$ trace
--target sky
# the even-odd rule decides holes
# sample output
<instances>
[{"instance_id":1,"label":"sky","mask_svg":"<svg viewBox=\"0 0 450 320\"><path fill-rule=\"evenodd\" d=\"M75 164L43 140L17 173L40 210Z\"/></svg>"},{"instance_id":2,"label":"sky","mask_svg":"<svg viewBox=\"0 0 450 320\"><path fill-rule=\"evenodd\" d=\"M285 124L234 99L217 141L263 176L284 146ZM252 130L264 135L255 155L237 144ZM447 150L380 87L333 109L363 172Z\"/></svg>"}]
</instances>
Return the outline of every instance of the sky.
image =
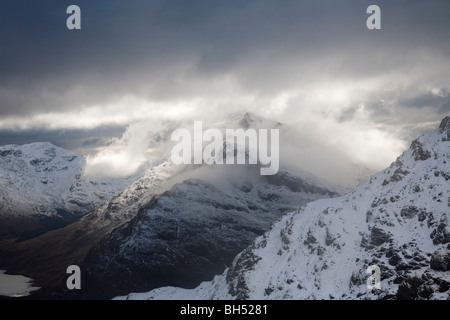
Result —
<instances>
[{"instance_id":1,"label":"sky","mask_svg":"<svg viewBox=\"0 0 450 320\"><path fill-rule=\"evenodd\" d=\"M2 0L0 4L0 144L18 144L44 140L86 155L105 154L111 145L138 153L146 149L155 132L163 129L166 122L220 119L234 112L251 112L297 127L299 140L308 142L315 151L309 157L312 164L319 157L332 157L321 147L340 151L351 161L376 169L384 168L409 146L411 140L437 127L443 117L450 114L450 0L371 1L357 0L135 0L128 1L46 0L33 1ZM68 30L66 8L73 3L81 8L81 30ZM381 30L368 30L366 8L373 3L381 8Z\"/></svg>"}]
</instances>

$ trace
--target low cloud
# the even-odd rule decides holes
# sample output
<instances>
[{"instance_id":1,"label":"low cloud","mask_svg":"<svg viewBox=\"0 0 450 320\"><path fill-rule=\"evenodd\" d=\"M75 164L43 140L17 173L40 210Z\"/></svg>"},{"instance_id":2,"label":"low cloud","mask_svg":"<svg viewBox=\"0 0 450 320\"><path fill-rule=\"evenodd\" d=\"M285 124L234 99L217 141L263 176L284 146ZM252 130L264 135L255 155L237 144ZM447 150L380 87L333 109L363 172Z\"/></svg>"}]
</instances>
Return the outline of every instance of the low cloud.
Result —
<instances>
[{"instance_id":1,"label":"low cloud","mask_svg":"<svg viewBox=\"0 0 450 320\"><path fill-rule=\"evenodd\" d=\"M158 149L166 137L162 137L168 128L157 122L147 121L141 121L130 124L125 131L120 137L111 139L107 145L102 147L97 153L87 156L87 161L84 174L88 176L117 177L125 177L134 174L145 162L150 163L164 155L164 150Z\"/></svg>"},{"instance_id":2,"label":"low cloud","mask_svg":"<svg viewBox=\"0 0 450 320\"><path fill-rule=\"evenodd\" d=\"M121 138L121 132L111 133L89 145L83 143L96 135L62 143L77 151L89 155L89 173L104 174L111 172L124 175L141 163L154 133L168 130L166 124L172 121L220 119L233 112L253 112L298 128L297 136L292 138L302 151L298 154L307 167L325 169L320 160L339 151L339 161L380 169L387 165L418 135L433 129L442 118L450 112L450 49L448 19L450 3L445 0L396 2L383 0L377 2L382 11L382 29L369 31L366 27L368 1L261 0L240 2L199 0L188 1L78 1L82 14L82 30L69 31L65 28L66 8L71 3L46 1L5 0L0 11L2 48L0 54L0 129L5 132L88 132L106 127L129 128Z\"/></svg>"}]
</instances>

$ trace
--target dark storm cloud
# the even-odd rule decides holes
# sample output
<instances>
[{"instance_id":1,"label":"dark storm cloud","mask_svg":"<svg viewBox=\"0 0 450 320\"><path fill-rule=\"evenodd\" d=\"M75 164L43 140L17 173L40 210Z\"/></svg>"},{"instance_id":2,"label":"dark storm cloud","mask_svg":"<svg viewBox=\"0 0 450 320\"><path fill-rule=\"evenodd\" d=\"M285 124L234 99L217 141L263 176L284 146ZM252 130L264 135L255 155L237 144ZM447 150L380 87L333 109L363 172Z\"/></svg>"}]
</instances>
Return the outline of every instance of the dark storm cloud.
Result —
<instances>
[{"instance_id":1,"label":"dark storm cloud","mask_svg":"<svg viewBox=\"0 0 450 320\"><path fill-rule=\"evenodd\" d=\"M0 21L0 36L2 43L0 54L0 112L2 116L79 108L114 101L125 94L133 94L150 100L166 100L196 96L206 93L204 84L217 77L231 75L242 89L260 94L270 94L296 86L299 82L331 78L353 79L388 72L403 72L414 64L414 50L426 50L449 56L449 25L447 21L450 5L448 1L376 1L382 8L382 32L370 32L365 27L366 7L374 1L271 1L266 0L226 1L193 0L187 1L39 1L7 0L1 2ZM70 31L65 28L66 8L74 3L80 6L82 13L82 30Z\"/></svg>"},{"instance_id":2,"label":"dark storm cloud","mask_svg":"<svg viewBox=\"0 0 450 320\"><path fill-rule=\"evenodd\" d=\"M445 114L450 114L450 99L447 99L441 106L439 110L440 113Z\"/></svg>"},{"instance_id":3,"label":"dark storm cloud","mask_svg":"<svg viewBox=\"0 0 450 320\"><path fill-rule=\"evenodd\" d=\"M235 111L252 111L283 122L298 124L304 141L314 141L314 145L328 145L331 141L350 157L374 161L379 169L394 159L411 138L434 127L441 118L450 111L450 24L448 20L449 0L410 0L406 1L370 0L138 0L127 1L49 0L43 1L1 0L0 8L0 143L25 143L33 141L49 141L66 148L87 153L107 144L111 136L122 144L141 139L142 150L149 147L145 137L141 137L143 130L152 130L161 125L160 116L175 120L176 116L200 119L213 115L217 117ZM381 6L381 30L367 30L366 25L366 9L371 3ZM81 8L81 30L66 30L66 8L73 3ZM315 166L318 157L324 156L324 150L317 148L317 157L310 156L311 166ZM138 120L149 121L148 125L132 124ZM124 139L118 139L127 125ZM337 156L330 152L326 158Z\"/></svg>"},{"instance_id":4,"label":"dark storm cloud","mask_svg":"<svg viewBox=\"0 0 450 320\"><path fill-rule=\"evenodd\" d=\"M418 108L431 107L435 107L441 112L449 112L450 108L447 107L450 105L450 94L444 92L440 93L442 94L436 95L429 93L408 99L402 100L400 102L403 106Z\"/></svg>"}]
</instances>

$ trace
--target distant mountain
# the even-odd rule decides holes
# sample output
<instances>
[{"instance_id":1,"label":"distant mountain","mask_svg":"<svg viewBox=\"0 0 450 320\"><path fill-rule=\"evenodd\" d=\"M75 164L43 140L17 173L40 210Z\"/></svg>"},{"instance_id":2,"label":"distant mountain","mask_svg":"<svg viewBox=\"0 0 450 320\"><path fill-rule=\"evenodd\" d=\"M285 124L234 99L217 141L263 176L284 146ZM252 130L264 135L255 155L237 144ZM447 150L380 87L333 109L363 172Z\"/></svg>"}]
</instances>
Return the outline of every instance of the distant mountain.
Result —
<instances>
[{"instance_id":1,"label":"distant mountain","mask_svg":"<svg viewBox=\"0 0 450 320\"><path fill-rule=\"evenodd\" d=\"M82 174L86 164L84 157L58 147L50 143L33 143L21 146L15 145L0 146L0 238L10 237L29 238L49 230L66 225L74 221L108 201L115 195L137 179L140 173L124 178L103 178L87 177Z\"/></svg>"},{"instance_id":2,"label":"distant mountain","mask_svg":"<svg viewBox=\"0 0 450 320\"><path fill-rule=\"evenodd\" d=\"M230 267L221 275L191 290L172 287L163 287L146 293L125 295L117 299L445 299L450 299L450 117L445 117L436 131L413 141L409 149L405 152L388 168L379 172L342 197L311 202L299 211L294 211L284 217L237 256ZM366 282L369 276L366 272L369 266L379 266L381 273L380 288L369 289Z\"/></svg>"}]
</instances>

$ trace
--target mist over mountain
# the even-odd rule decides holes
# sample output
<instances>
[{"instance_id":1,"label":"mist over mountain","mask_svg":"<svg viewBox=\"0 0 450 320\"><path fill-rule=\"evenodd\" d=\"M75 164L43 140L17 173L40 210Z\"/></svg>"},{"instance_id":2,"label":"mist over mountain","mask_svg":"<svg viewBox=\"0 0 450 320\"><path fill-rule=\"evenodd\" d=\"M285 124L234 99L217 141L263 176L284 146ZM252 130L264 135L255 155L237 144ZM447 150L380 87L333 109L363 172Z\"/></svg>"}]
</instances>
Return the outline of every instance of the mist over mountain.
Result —
<instances>
[{"instance_id":1,"label":"mist over mountain","mask_svg":"<svg viewBox=\"0 0 450 320\"><path fill-rule=\"evenodd\" d=\"M449 0L367 1L343 0L311 0L189 1L169 0L133 1L79 0L71 4L65 1L2 0L0 10L0 299L51 299L178 299L449 299L449 179L450 47ZM382 279L373 290L365 284L371 272L379 273ZM71 287L65 280L76 279L81 271L81 289ZM70 278L67 267L76 273Z\"/></svg>"},{"instance_id":2,"label":"mist over mountain","mask_svg":"<svg viewBox=\"0 0 450 320\"><path fill-rule=\"evenodd\" d=\"M337 196L340 188L301 170L290 172L288 166L282 166L277 174L272 176L260 176L259 165L175 165L169 160L163 160L141 173L140 178L115 195L111 199L69 225L26 241L14 242L12 238L0 242L0 260L3 268L28 275L45 289L33 294L44 297L52 291L57 292L59 297L72 296L65 288L63 266L75 264L81 267L85 276L83 291L76 293L79 297L108 298L135 290L148 290L164 285L183 285L193 287L223 271L238 253L269 228L272 223L288 212L296 210L312 200ZM217 128L244 128L281 127L280 123L255 116L246 114L232 117ZM73 190L85 190L79 182Z\"/></svg>"},{"instance_id":3,"label":"mist over mountain","mask_svg":"<svg viewBox=\"0 0 450 320\"><path fill-rule=\"evenodd\" d=\"M409 149L387 168L379 172L347 194L341 197L310 202L304 208L286 215L266 233L258 238L235 258L232 265L221 275L191 290L172 287L164 287L145 293L130 294L117 299L371 299L448 299L450 291L450 229L449 225L450 207L449 171L450 155L450 117L445 117L438 129L413 141ZM369 276L366 272L369 266L380 267L380 289L369 289L366 282Z\"/></svg>"}]
</instances>

